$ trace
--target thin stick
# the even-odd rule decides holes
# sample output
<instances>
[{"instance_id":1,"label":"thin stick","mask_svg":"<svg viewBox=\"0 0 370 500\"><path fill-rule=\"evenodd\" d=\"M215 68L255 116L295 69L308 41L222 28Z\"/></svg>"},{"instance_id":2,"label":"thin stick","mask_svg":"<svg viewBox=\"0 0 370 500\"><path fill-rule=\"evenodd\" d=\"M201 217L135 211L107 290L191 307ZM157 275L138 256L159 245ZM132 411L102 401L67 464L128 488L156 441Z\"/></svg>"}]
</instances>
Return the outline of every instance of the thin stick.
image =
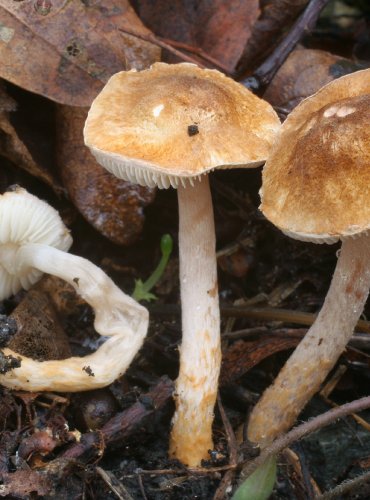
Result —
<instances>
[{"instance_id":1,"label":"thin stick","mask_svg":"<svg viewBox=\"0 0 370 500\"><path fill-rule=\"evenodd\" d=\"M125 29L119 28L119 32L133 36L141 40L151 43L160 47L170 52L178 57L184 61L189 62L193 64L197 64L199 66L204 69L206 67L197 60L191 57L176 49L170 45L154 36L153 34L149 33L145 35L132 30Z\"/></svg>"},{"instance_id":2,"label":"thin stick","mask_svg":"<svg viewBox=\"0 0 370 500\"><path fill-rule=\"evenodd\" d=\"M245 461L244 476L249 475L261 465L272 455L276 455L296 441L315 431L332 423L336 420L355 412L359 412L370 407L370 395L343 405L338 408L332 409L298 426L288 433L274 441L271 446L267 448L255 459L251 461ZM187 468L179 469L159 469L149 470L137 469L136 474L160 475L167 474L182 474L197 475L208 474L230 470L240 467L243 463L237 464L229 464L224 466L208 468L204 468L200 467L195 469Z\"/></svg>"},{"instance_id":3,"label":"thin stick","mask_svg":"<svg viewBox=\"0 0 370 500\"><path fill-rule=\"evenodd\" d=\"M80 441L74 444L62 453L62 457L75 459L92 452L96 451L99 443L103 440L104 444L109 446L121 442L135 431L145 418L148 418L163 407L171 398L173 390L173 384L171 380L164 376L161 377L156 385L140 399L129 408L121 412L119 412L113 417L101 428L99 432L87 432L81 435Z\"/></svg>"},{"instance_id":4,"label":"thin stick","mask_svg":"<svg viewBox=\"0 0 370 500\"><path fill-rule=\"evenodd\" d=\"M221 62L206 53L200 48L196 47L180 42L174 40L170 40L155 35L151 33L145 35L132 30L120 28L119 31L138 38L144 41L151 43L167 50L183 60L197 65L204 68L204 66L197 60L176 49L176 47L195 54L199 57L210 63L227 74L231 75L229 68Z\"/></svg>"},{"instance_id":5,"label":"thin stick","mask_svg":"<svg viewBox=\"0 0 370 500\"><path fill-rule=\"evenodd\" d=\"M139 487L143 498L144 500L148 500L147 496L145 492L144 484L143 483L142 477L139 473L137 477L138 479Z\"/></svg>"},{"instance_id":6,"label":"thin stick","mask_svg":"<svg viewBox=\"0 0 370 500\"><path fill-rule=\"evenodd\" d=\"M117 497L120 500L134 500L133 498L120 482L116 479L112 473L106 471L100 467L96 467L95 469L97 473L102 479L104 482Z\"/></svg>"},{"instance_id":7,"label":"thin stick","mask_svg":"<svg viewBox=\"0 0 370 500\"><path fill-rule=\"evenodd\" d=\"M370 471L368 471L363 474L359 476L352 480L345 481L340 484L331 490L317 497L317 500L331 500L340 497L345 494L346 494L360 486L365 483L370 482Z\"/></svg>"},{"instance_id":8,"label":"thin stick","mask_svg":"<svg viewBox=\"0 0 370 500\"><path fill-rule=\"evenodd\" d=\"M220 394L218 394L217 399L219 411L222 419L226 434L228 443L230 461L231 465L237 465L238 455L238 447L235 435L229 420L223 407L221 399ZM229 469L223 477L214 495L213 500L221 500L225 498L227 489L233 482L235 474L235 469Z\"/></svg>"},{"instance_id":9,"label":"thin stick","mask_svg":"<svg viewBox=\"0 0 370 500\"><path fill-rule=\"evenodd\" d=\"M232 465L237 464L237 451L238 447L235 434L230 423L223 406L219 393L217 397L218 406L221 417L225 430L227 438L229 449L230 461Z\"/></svg>"},{"instance_id":10,"label":"thin stick","mask_svg":"<svg viewBox=\"0 0 370 500\"><path fill-rule=\"evenodd\" d=\"M241 81L241 83L256 90L260 89L268 85L277 71L297 44L306 33L311 31L315 25L321 11L330 0L311 0L302 14L294 24L286 37L282 41L275 50L254 73L252 76Z\"/></svg>"},{"instance_id":11,"label":"thin stick","mask_svg":"<svg viewBox=\"0 0 370 500\"><path fill-rule=\"evenodd\" d=\"M247 477L251 474L270 457L279 453L294 442L319 429L328 425L338 419L353 413L361 411L370 407L370 396L369 396L351 402L334 409L328 411L297 427L281 437L275 440L271 445L264 449L258 457L247 464L243 470L243 476Z\"/></svg>"},{"instance_id":12,"label":"thin stick","mask_svg":"<svg viewBox=\"0 0 370 500\"><path fill-rule=\"evenodd\" d=\"M156 38L172 47L176 47L184 50L188 52L193 53L199 57L210 63L214 66L220 69L227 74L230 74L230 71L228 67L215 58L206 53L199 47L189 45L185 43L170 39L167 39L156 35Z\"/></svg>"},{"instance_id":13,"label":"thin stick","mask_svg":"<svg viewBox=\"0 0 370 500\"><path fill-rule=\"evenodd\" d=\"M258 307L240 306L224 305L220 308L222 316L226 317L249 318L258 320L269 321L281 321L283 322L311 326L315 320L318 314L285 309L268 307ZM157 315L180 315L180 307L174 304L155 304L148 307L150 314ZM356 331L360 331L370 333L370 321L358 320L356 327Z\"/></svg>"}]
</instances>

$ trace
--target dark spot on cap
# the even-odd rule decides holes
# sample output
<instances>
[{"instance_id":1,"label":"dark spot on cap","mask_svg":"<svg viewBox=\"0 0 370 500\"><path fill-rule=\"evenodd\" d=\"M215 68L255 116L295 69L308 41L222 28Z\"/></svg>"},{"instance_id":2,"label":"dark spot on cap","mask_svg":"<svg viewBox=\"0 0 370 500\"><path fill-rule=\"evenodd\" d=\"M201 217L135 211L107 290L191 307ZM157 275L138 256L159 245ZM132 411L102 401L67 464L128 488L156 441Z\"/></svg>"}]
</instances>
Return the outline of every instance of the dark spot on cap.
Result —
<instances>
[{"instance_id":1,"label":"dark spot on cap","mask_svg":"<svg viewBox=\"0 0 370 500\"><path fill-rule=\"evenodd\" d=\"M96 376L95 375L92 370L90 366L88 365L86 366L85 366L81 369L84 371L88 374L88 376L92 377Z\"/></svg>"},{"instance_id":2,"label":"dark spot on cap","mask_svg":"<svg viewBox=\"0 0 370 500\"><path fill-rule=\"evenodd\" d=\"M199 129L197 125L193 124L188 126L188 134L189 136L193 136L199 133Z\"/></svg>"}]
</instances>

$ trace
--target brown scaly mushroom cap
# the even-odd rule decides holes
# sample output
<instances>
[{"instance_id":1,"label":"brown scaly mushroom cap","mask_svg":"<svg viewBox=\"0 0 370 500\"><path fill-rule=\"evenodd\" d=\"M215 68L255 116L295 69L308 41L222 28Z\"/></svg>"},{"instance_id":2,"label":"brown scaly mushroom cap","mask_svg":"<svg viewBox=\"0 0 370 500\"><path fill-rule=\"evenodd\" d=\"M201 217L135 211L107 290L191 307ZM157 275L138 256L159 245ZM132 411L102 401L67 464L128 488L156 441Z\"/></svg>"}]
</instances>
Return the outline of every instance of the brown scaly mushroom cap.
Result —
<instances>
[{"instance_id":1,"label":"brown scaly mushroom cap","mask_svg":"<svg viewBox=\"0 0 370 500\"><path fill-rule=\"evenodd\" d=\"M283 125L275 147L264 168L261 209L267 218L292 237L317 243L333 243L339 239L343 242L335 271L324 303L314 323L280 372L273 385L267 389L251 414L248 429L248 438L264 446L293 425L298 415L312 396L316 393L341 354L351 336L368 297L370 282L370 139L369 127L370 107L370 70L362 70L333 81L297 106Z\"/></svg>"},{"instance_id":2,"label":"brown scaly mushroom cap","mask_svg":"<svg viewBox=\"0 0 370 500\"><path fill-rule=\"evenodd\" d=\"M366 231L370 228L370 152L369 147L370 71L366 70L346 76L327 85L314 95L301 103L290 115L282 127L279 140L264 168L261 195L262 203L260 208L267 218L288 235L294 238L306 241L333 243L339 239Z\"/></svg>"},{"instance_id":3,"label":"brown scaly mushroom cap","mask_svg":"<svg viewBox=\"0 0 370 500\"><path fill-rule=\"evenodd\" d=\"M266 158L280 124L278 117L269 104L256 96L242 86L216 70L204 70L192 64L186 63L171 65L156 63L150 69L139 72L134 70L113 75L95 100L89 112L84 131L86 145L90 148L99 163L118 177L147 186L165 188L183 183L217 168L259 166Z\"/></svg>"}]
</instances>

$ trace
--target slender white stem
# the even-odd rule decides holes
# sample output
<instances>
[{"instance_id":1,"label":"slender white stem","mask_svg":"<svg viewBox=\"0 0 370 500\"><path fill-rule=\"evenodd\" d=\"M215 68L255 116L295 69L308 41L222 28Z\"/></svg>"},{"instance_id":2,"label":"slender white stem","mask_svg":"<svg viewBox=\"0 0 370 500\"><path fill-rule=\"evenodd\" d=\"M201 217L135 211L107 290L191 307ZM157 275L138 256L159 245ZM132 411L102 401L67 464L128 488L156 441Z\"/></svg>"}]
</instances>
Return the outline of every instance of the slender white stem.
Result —
<instances>
[{"instance_id":1,"label":"slender white stem","mask_svg":"<svg viewBox=\"0 0 370 500\"><path fill-rule=\"evenodd\" d=\"M4 354L21 358L21 366L0 376L0 383L10 388L37 391L47 390L56 391L81 391L106 386L123 374L140 348L147 332L148 324L148 313L146 309L121 291L101 269L87 260L45 245L35 244L28 244L20 247L14 260L19 269L30 267L59 277L71 284L82 298L93 307L95 314L94 328L100 335L110 337L93 354L82 357L74 357L63 360L47 361L39 362L18 354L8 349L3 349Z\"/></svg>"},{"instance_id":2,"label":"slender white stem","mask_svg":"<svg viewBox=\"0 0 370 500\"><path fill-rule=\"evenodd\" d=\"M363 235L355 239L347 239L343 242L340 254L330 287L323 306L317 318L301 342L286 363L271 387L267 389L251 414L248 431L248 438L253 442L259 443L263 446L267 445L276 437L290 428L305 405L317 391L343 351L353 333L356 324L361 314L369 292L370 282L370 235Z\"/></svg>"},{"instance_id":3,"label":"slender white stem","mask_svg":"<svg viewBox=\"0 0 370 500\"><path fill-rule=\"evenodd\" d=\"M176 410L173 420L173 426L170 443L170 454L190 466L198 466L202 459L209 458L208 450L213 448L212 435L212 424L214 416L214 407L216 399L221 359L220 342L220 325L217 278L217 267L215 251L215 237L212 202L208 178L204 177L192 187L178 187L179 215L180 219L179 232L180 281L182 312L182 343L180 351L180 370L176 385Z\"/></svg>"}]
</instances>

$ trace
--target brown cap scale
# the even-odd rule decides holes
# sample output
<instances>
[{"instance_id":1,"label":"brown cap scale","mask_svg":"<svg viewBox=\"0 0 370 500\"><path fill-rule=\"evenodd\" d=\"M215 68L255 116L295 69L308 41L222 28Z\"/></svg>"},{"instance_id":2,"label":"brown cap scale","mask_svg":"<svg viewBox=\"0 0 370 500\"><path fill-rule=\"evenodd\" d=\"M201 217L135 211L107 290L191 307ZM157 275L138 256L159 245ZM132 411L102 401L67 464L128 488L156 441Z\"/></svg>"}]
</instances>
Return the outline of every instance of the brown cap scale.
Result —
<instances>
[{"instance_id":1,"label":"brown cap scale","mask_svg":"<svg viewBox=\"0 0 370 500\"><path fill-rule=\"evenodd\" d=\"M367 299L370 283L370 136L369 129L370 107L370 70L364 70L343 77L330 83L298 106L282 126L279 138L264 168L261 209L267 218L291 237L305 241L333 243L340 239L343 243L331 285L322 308L315 322L284 367L274 383L264 394L251 415L248 432L249 440L266 444L291 426L302 409L319 387L347 344Z\"/></svg>"},{"instance_id":2,"label":"brown cap scale","mask_svg":"<svg viewBox=\"0 0 370 500\"><path fill-rule=\"evenodd\" d=\"M0 196L0 274L3 286L0 290L0 300L8 297L23 287L27 289L41 277L44 272L57 276L71 284L82 298L93 307L95 315L95 328L99 334L108 338L94 353L84 357L73 357L63 360L37 361L14 352L7 348L2 350L4 354L20 360L20 366L0 375L0 383L10 388L34 391L79 391L102 387L111 383L125 371L141 346L146 334L148 325L148 311L122 292L102 270L87 260L66 252L73 242L68 231L56 210L23 189L17 189Z\"/></svg>"},{"instance_id":3,"label":"brown cap scale","mask_svg":"<svg viewBox=\"0 0 370 500\"><path fill-rule=\"evenodd\" d=\"M180 219L179 230L180 278L183 338L180 354L180 371L176 388L176 412L174 417L170 448L171 454L188 465L197 466L212 447L212 425L220 363L220 331L213 211L207 173L217 168L254 167L264 163L280 125L278 117L269 104L258 98L239 84L215 70L203 70L192 64L169 65L157 62L148 70L138 72L132 71L119 73L113 76L93 103L85 125L85 141L98 161L116 176L145 185L166 188L170 186L178 188L179 212Z\"/></svg>"}]
</instances>

